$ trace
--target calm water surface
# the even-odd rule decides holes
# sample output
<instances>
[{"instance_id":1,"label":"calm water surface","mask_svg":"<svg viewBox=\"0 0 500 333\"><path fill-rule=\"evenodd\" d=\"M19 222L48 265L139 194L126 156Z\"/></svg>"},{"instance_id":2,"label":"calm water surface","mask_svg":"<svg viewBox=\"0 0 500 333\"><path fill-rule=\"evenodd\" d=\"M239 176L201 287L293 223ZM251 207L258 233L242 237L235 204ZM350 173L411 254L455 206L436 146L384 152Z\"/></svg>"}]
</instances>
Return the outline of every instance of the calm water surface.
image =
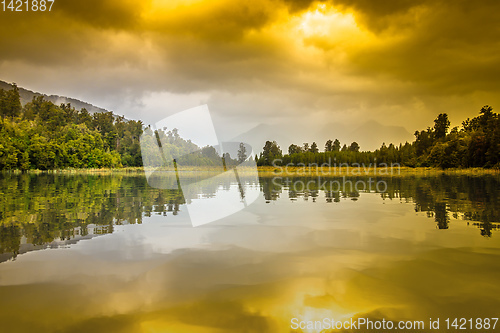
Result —
<instances>
[{"instance_id":1,"label":"calm water surface","mask_svg":"<svg viewBox=\"0 0 500 333\"><path fill-rule=\"evenodd\" d=\"M500 178L492 176L449 176L376 178L387 185L383 193L325 188L314 178L283 178L261 177L258 182L243 180L243 191L235 184L214 182L191 192L151 189L142 175L0 175L0 328L4 332L321 332L317 329L292 330L291 319L310 320L364 318L394 320L424 320L427 332L429 318L440 318L442 329L446 318L475 318L500 317ZM244 195L247 191L259 191L258 199L242 211L213 223L193 228L187 210L188 205L224 194ZM296 184L309 184L307 191Z\"/></svg>"}]
</instances>

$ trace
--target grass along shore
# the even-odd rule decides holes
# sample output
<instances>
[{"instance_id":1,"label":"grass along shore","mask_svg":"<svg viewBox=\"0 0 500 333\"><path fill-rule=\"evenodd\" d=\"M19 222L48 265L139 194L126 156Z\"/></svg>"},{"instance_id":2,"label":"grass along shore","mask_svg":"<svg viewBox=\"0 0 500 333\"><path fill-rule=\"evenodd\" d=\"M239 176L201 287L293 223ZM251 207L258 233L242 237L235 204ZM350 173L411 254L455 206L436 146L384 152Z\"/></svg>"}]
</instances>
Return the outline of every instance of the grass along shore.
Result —
<instances>
[{"instance_id":1,"label":"grass along shore","mask_svg":"<svg viewBox=\"0 0 500 333\"><path fill-rule=\"evenodd\" d=\"M468 175L472 176L489 175L496 175L500 176L500 169L470 168L443 169L431 167L401 167L397 166L377 167L325 167L274 167L262 166L258 168L259 172L259 176L321 176L329 177L342 176L392 176L396 177L401 176L430 176L442 174L455 175Z\"/></svg>"},{"instance_id":2,"label":"grass along shore","mask_svg":"<svg viewBox=\"0 0 500 333\"><path fill-rule=\"evenodd\" d=\"M444 169L429 167L375 167L371 166L366 168L360 167L317 167L313 166L309 167L283 167L259 166L257 168L259 176L263 177L286 176L323 176L327 177L344 176L348 176L352 177L359 176L430 176L442 174L453 175L467 175L472 176L491 175L500 176L500 169L469 168ZM76 169L29 170L23 172L31 174L111 174L136 175L144 175L146 170L152 172L156 169L139 167L129 167L127 168L98 168ZM212 167L183 167L178 171L192 173L219 172L219 170ZM247 166L238 168L238 173L243 175L249 173L254 173L255 169ZM5 170L0 173L7 174L19 174L24 171L16 170ZM160 170L163 172L175 172L175 168L167 168Z\"/></svg>"}]
</instances>

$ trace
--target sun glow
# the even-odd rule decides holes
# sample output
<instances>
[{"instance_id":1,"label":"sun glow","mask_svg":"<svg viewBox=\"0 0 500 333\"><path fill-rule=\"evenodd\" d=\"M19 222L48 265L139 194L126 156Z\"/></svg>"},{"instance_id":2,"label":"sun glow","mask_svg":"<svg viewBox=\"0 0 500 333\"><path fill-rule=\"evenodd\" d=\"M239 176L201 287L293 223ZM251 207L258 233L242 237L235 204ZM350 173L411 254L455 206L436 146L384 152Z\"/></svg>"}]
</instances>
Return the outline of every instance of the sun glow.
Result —
<instances>
[{"instance_id":1,"label":"sun glow","mask_svg":"<svg viewBox=\"0 0 500 333\"><path fill-rule=\"evenodd\" d=\"M341 44L344 46L354 43L359 44L360 42L365 43L372 37L368 32L360 28L356 21L355 17L352 13L346 12L342 12L335 8L324 4L318 4L318 5L300 16L296 24L296 31L302 35L307 44L312 44L320 48L330 48Z\"/></svg>"},{"instance_id":2,"label":"sun glow","mask_svg":"<svg viewBox=\"0 0 500 333\"><path fill-rule=\"evenodd\" d=\"M344 14L327 7L325 4L320 4L314 9L303 14L299 29L306 35L327 35L332 27L341 28L346 28L355 27L356 23L352 14Z\"/></svg>"}]
</instances>

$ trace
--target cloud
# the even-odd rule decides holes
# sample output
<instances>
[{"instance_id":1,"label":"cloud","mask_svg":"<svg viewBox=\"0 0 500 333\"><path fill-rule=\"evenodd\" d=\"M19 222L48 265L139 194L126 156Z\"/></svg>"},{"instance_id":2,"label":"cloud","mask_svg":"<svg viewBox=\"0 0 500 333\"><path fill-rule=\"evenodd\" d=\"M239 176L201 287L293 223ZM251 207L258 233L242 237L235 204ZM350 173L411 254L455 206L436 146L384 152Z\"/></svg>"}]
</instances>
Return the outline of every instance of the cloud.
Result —
<instances>
[{"instance_id":1,"label":"cloud","mask_svg":"<svg viewBox=\"0 0 500 333\"><path fill-rule=\"evenodd\" d=\"M54 13L64 17L79 21L93 27L101 28L130 29L140 24L142 12L146 10L151 4L150 0L139 1L127 0L87 0L83 1L65 0L59 0L52 5Z\"/></svg>"},{"instance_id":2,"label":"cloud","mask_svg":"<svg viewBox=\"0 0 500 333\"><path fill-rule=\"evenodd\" d=\"M362 17L369 17L367 26L382 37L381 42L368 49L361 48L351 54L351 60L356 71L375 76L386 75L418 85L414 92L435 95L466 94L476 91L496 91L499 87L498 82L500 60L496 55L499 46L497 42L500 32L495 17L499 6L498 2L486 1L476 3L458 2L452 6L446 3L415 1L414 6L386 12L390 13L379 17L369 8L361 7ZM381 30L382 26L388 34Z\"/></svg>"},{"instance_id":3,"label":"cloud","mask_svg":"<svg viewBox=\"0 0 500 333\"><path fill-rule=\"evenodd\" d=\"M451 120L473 116L483 104L499 105L500 31L496 18L500 5L497 1L463 2L449 3L440 1L416 0L371 2L367 0L295 1L246 0L237 2L225 0L150 1L140 2L109 0L76 1L62 0L55 3L52 13L5 13L0 22L0 29L10 32L0 36L0 69L3 78L39 91L70 95L116 111L133 118L138 118L137 107L153 93L168 96L185 96L202 95L221 108L210 108L213 112L256 123L269 123L292 118L291 130L299 129L306 121L312 124L322 120L355 122L358 118L381 119L389 125L404 125L410 132L428 126L438 112L449 112Z\"/></svg>"},{"instance_id":4,"label":"cloud","mask_svg":"<svg viewBox=\"0 0 500 333\"><path fill-rule=\"evenodd\" d=\"M272 20L280 6L273 6L268 0L258 0L254 1L248 0L237 1L219 0L213 1L205 1L202 7L197 3L189 5L179 5L179 6L160 9L151 14L147 24L149 29L178 36L199 38L208 41L228 41L241 39L244 34L249 31L255 29L259 29Z\"/></svg>"}]
</instances>

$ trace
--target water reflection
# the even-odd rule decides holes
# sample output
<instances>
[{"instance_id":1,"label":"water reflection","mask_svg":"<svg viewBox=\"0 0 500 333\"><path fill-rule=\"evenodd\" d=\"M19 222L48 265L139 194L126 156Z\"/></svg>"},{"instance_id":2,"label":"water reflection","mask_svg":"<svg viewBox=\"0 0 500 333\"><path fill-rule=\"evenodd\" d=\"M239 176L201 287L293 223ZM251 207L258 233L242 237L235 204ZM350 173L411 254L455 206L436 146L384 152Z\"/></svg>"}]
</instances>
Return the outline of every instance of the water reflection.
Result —
<instances>
[{"instance_id":1,"label":"water reflection","mask_svg":"<svg viewBox=\"0 0 500 333\"><path fill-rule=\"evenodd\" d=\"M177 213L180 205L186 203L183 194L178 191L170 190L161 191L149 188L143 176L131 176L115 175L111 176L93 175L22 174L12 175L3 174L0 178L0 190L2 194L0 205L0 253L10 252L14 256L32 249L43 248L47 245L67 244L76 239L113 232L115 225L142 223L144 216L155 214Z\"/></svg>"},{"instance_id":2,"label":"water reflection","mask_svg":"<svg viewBox=\"0 0 500 333\"><path fill-rule=\"evenodd\" d=\"M190 204L200 198L214 198L219 191L228 191L236 185L228 181L204 181L202 186L195 187L197 192L183 193L179 190L162 190L149 187L143 175L99 175L23 174L9 175L3 174L0 178L0 187L2 194L0 205L0 261L4 260L32 250L71 244L79 240L113 232L115 226L126 224L141 224L144 218L154 215L177 215L182 204ZM344 200L358 200L361 193L373 193L383 200L396 200L413 205L416 212L424 212L435 221L438 229L448 229L451 220L463 219L479 228L482 236L491 237L493 231L498 230L500 219L499 177L487 176L480 177L439 175L431 177L383 177L371 178L355 177L351 178L287 177L259 177L260 188L267 203L282 199L293 201L339 203ZM376 184L359 191L356 185L361 182ZM242 189L239 184L240 197Z\"/></svg>"},{"instance_id":3,"label":"water reflection","mask_svg":"<svg viewBox=\"0 0 500 333\"><path fill-rule=\"evenodd\" d=\"M500 306L500 238L489 228L491 237L481 237L476 226L487 236L486 226L498 223L498 179L494 177L422 177L376 178L387 182L386 192L337 191L309 178L294 178L309 183L310 188L299 191L278 178L262 177L258 180L262 196L246 209L219 221L196 228L191 227L186 208L192 201L226 192L240 196L240 189L232 183L204 183L202 191L190 193L149 188L142 176L17 175L1 178L2 249L20 254L25 246L52 247L43 251L33 251L0 264L0 325L7 332L205 332L226 333L232 332L279 333L291 332L290 319L309 320L363 318L395 320L423 320L452 317L478 318L495 317ZM321 332L317 330L296 330L295 332Z\"/></svg>"},{"instance_id":4,"label":"water reflection","mask_svg":"<svg viewBox=\"0 0 500 333\"><path fill-rule=\"evenodd\" d=\"M285 192L291 201L301 200L315 202L323 200L327 203L339 203L343 199L358 200L360 193L377 193L382 200L397 200L401 202L413 204L416 212L426 212L428 217L434 219L438 229L448 229L451 218L469 221L480 229L483 236L492 237L492 231L499 228L500 218L500 179L491 175L478 177L461 175L453 176L442 174L430 177L417 177L413 176L399 177L354 177L350 178L288 177L260 178L260 180L265 199L269 202L275 200L279 200ZM359 191L356 187L356 183L364 183L364 190ZM368 187L368 183L385 185ZM321 199L321 192L325 194Z\"/></svg>"}]
</instances>

